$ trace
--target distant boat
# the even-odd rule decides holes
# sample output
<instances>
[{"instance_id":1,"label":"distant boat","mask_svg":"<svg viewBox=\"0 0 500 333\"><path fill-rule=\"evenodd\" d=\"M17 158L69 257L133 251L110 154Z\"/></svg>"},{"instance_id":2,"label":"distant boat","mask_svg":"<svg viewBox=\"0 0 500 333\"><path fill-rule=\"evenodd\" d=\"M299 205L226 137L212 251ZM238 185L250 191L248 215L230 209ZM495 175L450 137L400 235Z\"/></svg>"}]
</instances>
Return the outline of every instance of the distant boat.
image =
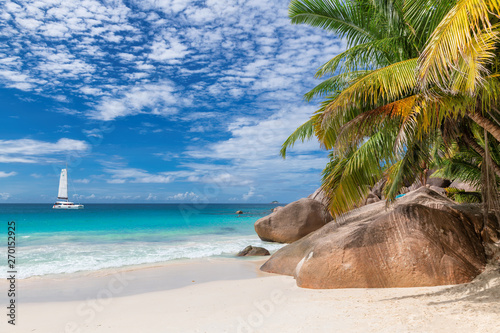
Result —
<instances>
[{"instance_id":1,"label":"distant boat","mask_svg":"<svg viewBox=\"0 0 500 333\"><path fill-rule=\"evenodd\" d=\"M53 205L52 209L83 209L85 205L77 204L68 201L68 180L67 169L62 169L61 171L60 178L57 202Z\"/></svg>"}]
</instances>

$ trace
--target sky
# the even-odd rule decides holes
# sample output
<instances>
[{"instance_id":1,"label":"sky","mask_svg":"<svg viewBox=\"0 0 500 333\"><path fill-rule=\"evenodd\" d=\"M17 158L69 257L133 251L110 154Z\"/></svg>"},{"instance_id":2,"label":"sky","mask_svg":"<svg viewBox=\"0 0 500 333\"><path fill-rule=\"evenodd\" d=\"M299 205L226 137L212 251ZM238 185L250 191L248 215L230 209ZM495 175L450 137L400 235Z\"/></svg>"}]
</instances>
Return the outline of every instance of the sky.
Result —
<instances>
[{"instance_id":1,"label":"sky","mask_svg":"<svg viewBox=\"0 0 500 333\"><path fill-rule=\"evenodd\" d=\"M279 150L284 140L318 108L318 101L306 102L302 96L320 82L314 75L316 69L346 48L342 40L317 28L291 24L287 14L288 0L209 0L203 1L181 0L5 0L0 3L0 203L42 203L56 201L60 169L69 166L69 199L83 203L173 203L184 202L243 203L290 202L311 194L320 184L320 174L327 161L327 154L315 140L296 144L285 160L280 157Z\"/></svg>"}]
</instances>

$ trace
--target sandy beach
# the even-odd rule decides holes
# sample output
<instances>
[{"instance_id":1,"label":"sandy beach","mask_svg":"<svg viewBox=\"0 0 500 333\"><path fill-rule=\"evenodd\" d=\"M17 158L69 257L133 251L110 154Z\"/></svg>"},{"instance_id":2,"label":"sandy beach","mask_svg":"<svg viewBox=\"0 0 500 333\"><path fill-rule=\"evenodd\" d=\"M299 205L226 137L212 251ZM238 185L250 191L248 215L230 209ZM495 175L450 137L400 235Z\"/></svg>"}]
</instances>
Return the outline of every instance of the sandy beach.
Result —
<instances>
[{"instance_id":1,"label":"sandy beach","mask_svg":"<svg viewBox=\"0 0 500 333\"><path fill-rule=\"evenodd\" d=\"M420 288L361 289L314 290L297 288L293 278L264 273L257 270L264 260L206 259L171 263L150 267L141 267L35 278L18 281L18 298L16 326L8 325L4 319L0 326L2 332L236 332L465 332L497 332L500 325L500 274L498 270L489 269L470 284ZM2 280L1 286L4 290L7 284Z\"/></svg>"}]
</instances>

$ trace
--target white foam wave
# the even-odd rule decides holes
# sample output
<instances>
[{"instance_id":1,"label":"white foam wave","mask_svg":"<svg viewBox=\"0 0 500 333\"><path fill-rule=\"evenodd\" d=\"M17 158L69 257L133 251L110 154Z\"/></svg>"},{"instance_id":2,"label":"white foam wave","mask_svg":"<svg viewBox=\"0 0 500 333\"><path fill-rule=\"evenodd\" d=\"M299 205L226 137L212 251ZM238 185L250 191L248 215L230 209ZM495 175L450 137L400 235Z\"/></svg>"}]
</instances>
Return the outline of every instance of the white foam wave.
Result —
<instances>
[{"instance_id":1,"label":"white foam wave","mask_svg":"<svg viewBox=\"0 0 500 333\"><path fill-rule=\"evenodd\" d=\"M265 247L272 252L282 247L282 244L264 242L254 236L248 237L241 236L237 238L219 238L216 242L205 239L193 239L187 242L173 244L165 243L145 243L135 242L92 245L80 243L64 243L48 246L18 247L18 258L25 258L18 266L18 277L23 278L51 274L72 273L82 271L90 271L134 265L161 262L178 259L189 259L228 255L234 255L248 245Z\"/></svg>"}]
</instances>

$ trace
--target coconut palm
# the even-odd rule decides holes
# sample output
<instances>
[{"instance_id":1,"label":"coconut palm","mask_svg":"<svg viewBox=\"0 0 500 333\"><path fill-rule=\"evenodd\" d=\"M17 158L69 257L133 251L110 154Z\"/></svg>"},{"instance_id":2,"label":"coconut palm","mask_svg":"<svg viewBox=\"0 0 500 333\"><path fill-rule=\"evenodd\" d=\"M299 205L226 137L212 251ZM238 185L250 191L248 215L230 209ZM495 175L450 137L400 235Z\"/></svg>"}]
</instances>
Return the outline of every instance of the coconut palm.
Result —
<instances>
[{"instance_id":1,"label":"coconut palm","mask_svg":"<svg viewBox=\"0 0 500 333\"><path fill-rule=\"evenodd\" d=\"M450 129L449 122L466 115L491 133L499 141L500 128L494 122L494 105L498 99L499 84L496 72L496 49L497 27L492 13L498 13L498 6L489 1L482 10L477 10L466 1L393 0L353 1L327 0L293 0L289 10L292 23L313 25L334 32L347 41L347 50L324 64L316 73L317 77L330 76L307 94L306 99L310 100L318 96L326 97L321 107L309 120L295 131L283 145L282 156L298 140L306 140L315 135L326 149L333 149L330 162L324 170L323 187L330 199L330 209L335 216L359 204L372 186L383 174L389 179L385 192L390 199L394 198L405 182L421 176L423 180L432 160L431 155L443 134L451 141L461 135ZM454 28L459 34L466 47L461 49L460 44L454 40ZM487 114L481 112L486 104ZM471 29L466 26L467 22L473 24ZM467 61L474 64L467 68ZM449 63L446 57L451 55Z\"/></svg>"},{"instance_id":2,"label":"coconut palm","mask_svg":"<svg viewBox=\"0 0 500 333\"><path fill-rule=\"evenodd\" d=\"M293 133L283 146L282 155L286 156L286 151L297 139L306 140L314 134L326 149L334 149L331 161L324 172L323 188L331 200L330 209L336 216L361 203L372 185L381 178L383 174L389 172L388 195L393 198L408 177L416 176L425 171L429 156L421 146L429 146L428 137L417 136L415 125L420 119L415 112L418 96L415 92L418 52L423 46L423 42L413 39L411 30L404 19L403 2L341 1L305 1L291 1L290 12L293 23L305 23L332 30L347 40L348 48L321 67L316 74L317 78L332 75L306 95L307 100L319 96L326 96L321 109L307 122ZM343 168L333 168L340 160ZM334 172L330 178L329 171L337 170L340 174ZM393 148L398 141L399 148Z\"/></svg>"}]
</instances>

